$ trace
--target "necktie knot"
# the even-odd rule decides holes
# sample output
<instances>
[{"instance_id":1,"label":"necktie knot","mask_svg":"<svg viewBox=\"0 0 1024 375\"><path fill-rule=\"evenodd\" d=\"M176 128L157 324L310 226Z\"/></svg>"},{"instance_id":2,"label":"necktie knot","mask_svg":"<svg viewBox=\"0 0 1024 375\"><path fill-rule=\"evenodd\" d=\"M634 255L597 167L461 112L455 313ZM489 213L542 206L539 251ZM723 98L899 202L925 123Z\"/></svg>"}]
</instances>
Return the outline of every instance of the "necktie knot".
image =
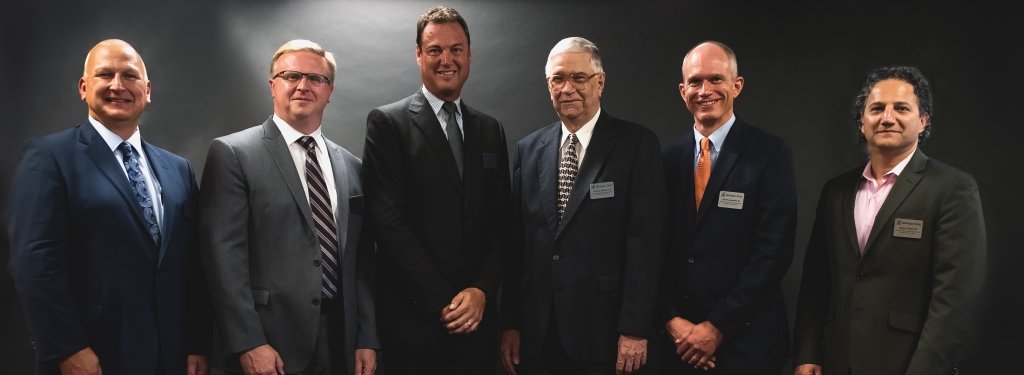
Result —
<instances>
[{"instance_id":1,"label":"necktie knot","mask_svg":"<svg viewBox=\"0 0 1024 375\"><path fill-rule=\"evenodd\" d=\"M574 146L578 144L579 142L578 138L575 133L571 133L569 137L569 144L572 146Z\"/></svg>"},{"instance_id":2,"label":"necktie knot","mask_svg":"<svg viewBox=\"0 0 1024 375\"><path fill-rule=\"evenodd\" d=\"M456 106L454 102L446 101L445 101L442 106L442 110L448 115L453 117L457 114L457 110Z\"/></svg>"},{"instance_id":3,"label":"necktie knot","mask_svg":"<svg viewBox=\"0 0 1024 375\"><path fill-rule=\"evenodd\" d=\"M131 156L134 152L134 149L131 144L126 141L123 141L118 147L118 149L126 159Z\"/></svg>"},{"instance_id":4,"label":"necktie knot","mask_svg":"<svg viewBox=\"0 0 1024 375\"><path fill-rule=\"evenodd\" d=\"M710 139L706 137L705 137L703 138L702 138L700 143L701 151L702 153L709 152L710 152Z\"/></svg>"},{"instance_id":5,"label":"necktie knot","mask_svg":"<svg viewBox=\"0 0 1024 375\"><path fill-rule=\"evenodd\" d=\"M299 144L304 148L309 151L315 149L315 140L310 136L301 136L298 140Z\"/></svg>"}]
</instances>

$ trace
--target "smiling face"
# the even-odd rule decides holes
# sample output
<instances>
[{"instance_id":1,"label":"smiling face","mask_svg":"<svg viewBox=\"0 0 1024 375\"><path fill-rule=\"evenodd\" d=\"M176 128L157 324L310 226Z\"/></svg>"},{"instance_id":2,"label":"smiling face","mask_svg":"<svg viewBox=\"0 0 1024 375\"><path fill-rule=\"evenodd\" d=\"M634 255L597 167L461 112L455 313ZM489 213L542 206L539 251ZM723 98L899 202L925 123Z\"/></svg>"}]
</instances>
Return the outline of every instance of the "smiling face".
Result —
<instances>
[{"instance_id":1,"label":"smiling face","mask_svg":"<svg viewBox=\"0 0 1024 375\"><path fill-rule=\"evenodd\" d=\"M333 90L333 82L328 82L315 87L308 79L303 77L296 82L290 82L283 78L274 76L283 71L293 71L303 73L314 73L327 77L331 76L330 66L326 58L310 51L298 50L282 54L273 65L273 74L269 80L274 106L275 114L297 130L306 134L312 133L321 124L324 110L329 101L330 96Z\"/></svg>"},{"instance_id":2,"label":"smiling face","mask_svg":"<svg viewBox=\"0 0 1024 375\"><path fill-rule=\"evenodd\" d=\"M108 40L97 44L87 56L82 76L78 85L81 99L87 104L90 116L120 135L122 130L129 135L133 132L144 109L150 101L151 84L147 77L145 66L141 58L129 44L119 40Z\"/></svg>"},{"instance_id":3,"label":"smiling face","mask_svg":"<svg viewBox=\"0 0 1024 375\"><path fill-rule=\"evenodd\" d=\"M553 106L562 122L572 131L580 128L596 114L600 107L600 99L605 83L605 74L596 72L589 53L585 52L563 52L550 57L546 70L549 77L558 76L563 77L569 77L580 74L591 78L578 87L570 79L566 79L560 85L552 85L549 78L549 92Z\"/></svg>"},{"instance_id":4,"label":"smiling face","mask_svg":"<svg viewBox=\"0 0 1024 375\"><path fill-rule=\"evenodd\" d=\"M683 80L679 87L680 94L699 129L703 128L709 134L725 123L732 117L734 102L742 90L744 81L742 77L737 75L737 70L734 62L721 47L710 43L704 43L691 50L684 60L682 68L682 76Z\"/></svg>"},{"instance_id":5,"label":"smiling face","mask_svg":"<svg viewBox=\"0 0 1024 375\"><path fill-rule=\"evenodd\" d=\"M416 49L417 63L420 68L422 81L428 91L439 98L446 101L452 101L459 97L463 86L468 79L471 62L471 52L467 36L461 25L454 22L446 23L429 23L423 30L421 40Z\"/></svg>"},{"instance_id":6,"label":"smiling face","mask_svg":"<svg viewBox=\"0 0 1024 375\"><path fill-rule=\"evenodd\" d=\"M905 81L897 79L886 79L876 83L872 88L866 100L861 119L861 125L860 129L866 140L872 153L901 154L906 154L915 149L919 139L919 134L924 130L927 123L927 115L922 115L919 108L918 99L911 84Z\"/></svg>"}]
</instances>

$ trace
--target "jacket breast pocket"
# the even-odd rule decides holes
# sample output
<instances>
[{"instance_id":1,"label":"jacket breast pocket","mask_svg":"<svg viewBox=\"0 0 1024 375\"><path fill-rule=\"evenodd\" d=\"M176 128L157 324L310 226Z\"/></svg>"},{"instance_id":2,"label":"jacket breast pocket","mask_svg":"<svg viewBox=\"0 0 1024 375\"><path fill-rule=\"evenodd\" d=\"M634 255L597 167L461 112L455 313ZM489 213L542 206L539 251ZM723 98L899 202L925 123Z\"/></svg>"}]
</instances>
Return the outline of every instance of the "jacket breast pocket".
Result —
<instances>
[{"instance_id":1,"label":"jacket breast pocket","mask_svg":"<svg viewBox=\"0 0 1024 375\"><path fill-rule=\"evenodd\" d=\"M256 306L268 306L269 302L270 291L261 289L252 289L252 293L254 302Z\"/></svg>"},{"instance_id":2,"label":"jacket breast pocket","mask_svg":"<svg viewBox=\"0 0 1024 375\"><path fill-rule=\"evenodd\" d=\"M890 327L896 329L913 333L919 333L922 325L922 319L915 314L898 310L890 310L888 317L888 323Z\"/></svg>"}]
</instances>

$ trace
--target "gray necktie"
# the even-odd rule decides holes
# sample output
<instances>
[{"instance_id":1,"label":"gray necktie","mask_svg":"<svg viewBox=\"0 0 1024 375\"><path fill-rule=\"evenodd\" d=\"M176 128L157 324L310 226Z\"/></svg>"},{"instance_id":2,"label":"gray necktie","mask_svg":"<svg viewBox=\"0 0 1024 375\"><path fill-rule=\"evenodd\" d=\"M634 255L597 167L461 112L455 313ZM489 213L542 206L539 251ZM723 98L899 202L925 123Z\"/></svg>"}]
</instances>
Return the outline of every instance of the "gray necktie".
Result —
<instances>
[{"instance_id":1,"label":"gray necktie","mask_svg":"<svg viewBox=\"0 0 1024 375\"><path fill-rule=\"evenodd\" d=\"M456 105L452 102L445 101L442 108L446 115L446 125L445 130L449 144L451 148L460 177L463 177L463 142L462 135L456 117Z\"/></svg>"}]
</instances>

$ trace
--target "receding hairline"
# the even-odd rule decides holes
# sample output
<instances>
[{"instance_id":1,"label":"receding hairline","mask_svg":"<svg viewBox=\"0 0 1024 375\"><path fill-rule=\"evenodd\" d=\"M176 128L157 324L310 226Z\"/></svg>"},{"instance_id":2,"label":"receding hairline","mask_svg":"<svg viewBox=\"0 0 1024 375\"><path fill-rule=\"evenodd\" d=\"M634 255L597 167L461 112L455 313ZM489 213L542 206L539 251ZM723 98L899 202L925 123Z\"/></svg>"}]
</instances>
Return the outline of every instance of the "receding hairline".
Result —
<instances>
[{"instance_id":1,"label":"receding hairline","mask_svg":"<svg viewBox=\"0 0 1024 375\"><path fill-rule=\"evenodd\" d=\"M596 44L582 37L568 37L561 40L553 46L548 55L545 65L545 75L551 74L550 73L552 59L556 56L567 53L584 53L588 55L590 59L590 64L596 73L603 73L604 71L599 49Z\"/></svg>"},{"instance_id":2,"label":"receding hairline","mask_svg":"<svg viewBox=\"0 0 1024 375\"><path fill-rule=\"evenodd\" d=\"M89 76L89 65L93 58L101 49L118 48L120 52L133 57L138 63L143 78L148 80L148 73L143 58L133 46L124 40L118 39L107 39L96 43L88 52L83 63L83 78Z\"/></svg>"},{"instance_id":3,"label":"receding hairline","mask_svg":"<svg viewBox=\"0 0 1024 375\"><path fill-rule=\"evenodd\" d=\"M281 56L287 53L298 52L309 52L317 55L323 58L327 62L330 73L330 79L332 84L334 83L337 67L336 61L333 53L326 51L320 44L304 39L295 39L287 42L280 46L275 52L270 62L269 72L270 76L274 74L274 66Z\"/></svg>"},{"instance_id":4,"label":"receding hairline","mask_svg":"<svg viewBox=\"0 0 1024 375\"><path fill-rule=\"evenodd\" d=\"M699 48L709 46L716 47L725 54L729 64L731 73L736 77L739 77L738 62L735 51L725 43L713 40L705 40L695 45L687 51L684 57L680 68L685 78L685 73L683 69L693 53Z\"/></svg>"}]
</instances>

